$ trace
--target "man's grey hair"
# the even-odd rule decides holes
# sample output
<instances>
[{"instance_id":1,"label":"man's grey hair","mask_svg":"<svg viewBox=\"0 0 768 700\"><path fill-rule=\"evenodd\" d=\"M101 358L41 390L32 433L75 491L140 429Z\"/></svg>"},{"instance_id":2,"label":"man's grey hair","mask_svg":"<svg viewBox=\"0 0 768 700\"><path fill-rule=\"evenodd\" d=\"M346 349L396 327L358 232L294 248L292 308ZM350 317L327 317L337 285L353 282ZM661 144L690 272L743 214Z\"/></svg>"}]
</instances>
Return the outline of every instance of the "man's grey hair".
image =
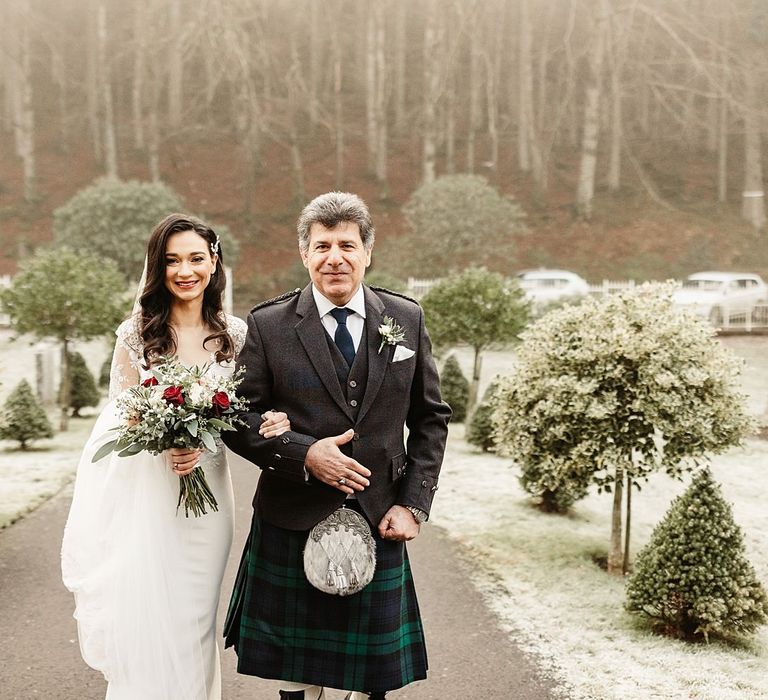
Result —
<instances>
[{"instance_id":1,"label":"man's grey hair","mask_svg":"<svg viewBox=\"0 0 768 700\"><path fill-rule=\"evenodd\" d=\"M334 191L319 196L312 200L302 211L297 224L299 246L301 251L308 251L310 239L310 227L317 222L327 229L332 229L344 222L354 223L358 225L364 248L369 252L374 245L375 231L367 206L359 196L351 193Z\"/></svg>"}]
</instances>

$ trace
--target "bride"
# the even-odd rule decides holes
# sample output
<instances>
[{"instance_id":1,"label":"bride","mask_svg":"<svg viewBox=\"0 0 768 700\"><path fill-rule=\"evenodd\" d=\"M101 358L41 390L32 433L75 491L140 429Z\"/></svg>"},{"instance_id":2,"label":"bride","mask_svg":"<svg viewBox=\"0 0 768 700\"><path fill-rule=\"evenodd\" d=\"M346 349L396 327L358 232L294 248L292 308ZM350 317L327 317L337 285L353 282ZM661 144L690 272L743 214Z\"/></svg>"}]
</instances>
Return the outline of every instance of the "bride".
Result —
<instances>
[{"instance_id":1,"label":"bride","mask_svg":"<svg viewBox=\"0 0 768 700\"><path fill-rule=\"evenodd\" d=\"M85 661L108 680L107 700L221 700L220 658L216 641L216 614L221 583L233 535L233 493L223 444L217 453L174 448L157 457L145 452L121 458L114 453L92 464L93 454L115 435L109 431L119 423L114 401L120 392L146 379L153 360L172 353L187 367L209 365L208 373L231 373L246 335L246 323L222 312L222 295L226 282L218 235L200 220L174 213L156 225L147 245L146 279L136 312L118 327L110 381L109 402L100 415L80 459L72 504L62 543L62 573L65 586L74 593L81 652ZM218 511L188 519L176 505L180 478L200 466L218 502ZM272 438L291 428L285 413L268 413L259 433Z\"/></svg>"}]
</instances>

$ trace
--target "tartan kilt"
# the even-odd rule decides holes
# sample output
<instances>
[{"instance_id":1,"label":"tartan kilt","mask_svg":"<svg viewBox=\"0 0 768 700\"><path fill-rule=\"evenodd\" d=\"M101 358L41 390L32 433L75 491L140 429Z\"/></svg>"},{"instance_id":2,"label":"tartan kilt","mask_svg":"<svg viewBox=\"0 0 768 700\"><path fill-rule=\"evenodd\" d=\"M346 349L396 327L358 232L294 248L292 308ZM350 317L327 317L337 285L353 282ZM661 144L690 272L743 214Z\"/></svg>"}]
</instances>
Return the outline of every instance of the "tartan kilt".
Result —
<instances>
[{"instance_id":1,"label":"tartan kilt","mask_svg":"<svg viewBox=\"0 0 768 700\"><path fill-rule=\"evenodd\" d=\"M377 565L373 580L359 593L347 596L336 596L319 591L307 582L303 568L303 551L309 531L292 531L273 526L254 515L251 531L243 553L225 624L225 647L234 646L238 656L238 672L259 677L364 692L393 690L426 677L427 658L422 625L405 543L383 540L372 527L376 541Z\"/></svg>"}]
</instances>

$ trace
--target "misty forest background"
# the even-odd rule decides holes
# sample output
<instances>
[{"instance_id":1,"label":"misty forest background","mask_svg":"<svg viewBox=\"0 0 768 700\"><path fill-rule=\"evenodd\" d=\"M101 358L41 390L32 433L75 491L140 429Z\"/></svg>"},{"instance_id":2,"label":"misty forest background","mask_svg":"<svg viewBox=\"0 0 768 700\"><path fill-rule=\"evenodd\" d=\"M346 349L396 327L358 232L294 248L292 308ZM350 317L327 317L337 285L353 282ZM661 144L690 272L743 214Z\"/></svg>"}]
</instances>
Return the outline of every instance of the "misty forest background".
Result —
<instances>
[{"instance_id":1,"label":"misty forest background","mask_svg":"<svg viewBox=\"0 0 768 700\"><path fill-rule=\"evenodd\" d=\"M516 234L514 254L496 257L493 266L504 274L539 265L567 267L590 279L664 279L710 268L768 272L762 166L768 111L768 3L754 0L271 0L2 0L0 12L0 274L13 274L19 260L52 241L52 212L100 176L167 182L193 211L228 226L241 245L235 268L235 296L243 306L296 285L295 219L306 200L331 188L359 192L370 204L378 232L374 268L387 274L412 274L401 244L410 235L401 208L418 187L448 173L476 173L516 200L525 212L528 232ZM497 245L492 234L477 229L477 250ZM457 269L471 264L471 254L456 258Z\"/></svg>"}]
</instances>

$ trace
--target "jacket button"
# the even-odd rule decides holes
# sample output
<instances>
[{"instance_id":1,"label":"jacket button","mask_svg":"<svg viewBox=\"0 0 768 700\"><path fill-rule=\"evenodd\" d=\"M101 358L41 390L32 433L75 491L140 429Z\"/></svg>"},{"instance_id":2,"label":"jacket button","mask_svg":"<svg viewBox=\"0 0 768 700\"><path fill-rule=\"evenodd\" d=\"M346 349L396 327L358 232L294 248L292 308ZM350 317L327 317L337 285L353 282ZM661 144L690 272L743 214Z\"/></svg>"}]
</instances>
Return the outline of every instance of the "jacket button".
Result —
<instances>
[{"instance_id":1,"label":"jacket button","mask_svg":"<svg viewBox=\"0 0 768 700\"><path fill-rule=\"evenodd\" d=\"M287 444L290 443L290 438L286 436L282 438L282 442L283 444Z\"/></svg>"},{"instance_id":2,"label":"jacket button","mask_svg":"<svg viewBox=\"0 0 768 700\"><path fill-rule=\"evenodd\" d=\"M403 470L403 468L402 467L398 467L397 472L398 475L401 475Z\"/></svg>"},{"instance_id":3,"label":"jacket button","mask_svg":"<svg viewBox=\"0 0 768 700\"><path fill-rule=\"evenodd\" d=\"M356 407L358 403L357 400L353 399L350 401L350 405L353 407Z\"/></svg>"},{"instance_id":4,"label":"jacket button","mask_svg":"<svg viewBox=\"0 0 768 700\"><path fill-rule=\"evenodd\" d=\"M361 438L360 437L359 433L355 432L353 436L353 441L357 441Z\"/></svg>"},{"instance_id":5,"label":"jacket button","mask_svg":"<svg viewBox=\"0 0 768 700\"><path fill-rule=\"evenodd\" d=\"M428 485L427 481L426 480L422 482L422 487L427 487Z\"/></svg>"},{"instance_id":6,"label":"jacket button","mask_svg":"<svg viewBox=\"0 0 768 700\"><path fill-rule=\"evenodd\" d=\"M354 388L357 386L357 382L355 380L351 380L349 383L349 385L350 387Z\"/></svg>"},{"instance_id":7,"label":"jacket button","mask_svg":"<svg viewBox=\"0 0 768 700\"><path fill-rule=\"evenodd\" d=\"M275 454L274 457L276 460L280 460L282 458L280 454Z\"/></svg>"}]
</instances>

